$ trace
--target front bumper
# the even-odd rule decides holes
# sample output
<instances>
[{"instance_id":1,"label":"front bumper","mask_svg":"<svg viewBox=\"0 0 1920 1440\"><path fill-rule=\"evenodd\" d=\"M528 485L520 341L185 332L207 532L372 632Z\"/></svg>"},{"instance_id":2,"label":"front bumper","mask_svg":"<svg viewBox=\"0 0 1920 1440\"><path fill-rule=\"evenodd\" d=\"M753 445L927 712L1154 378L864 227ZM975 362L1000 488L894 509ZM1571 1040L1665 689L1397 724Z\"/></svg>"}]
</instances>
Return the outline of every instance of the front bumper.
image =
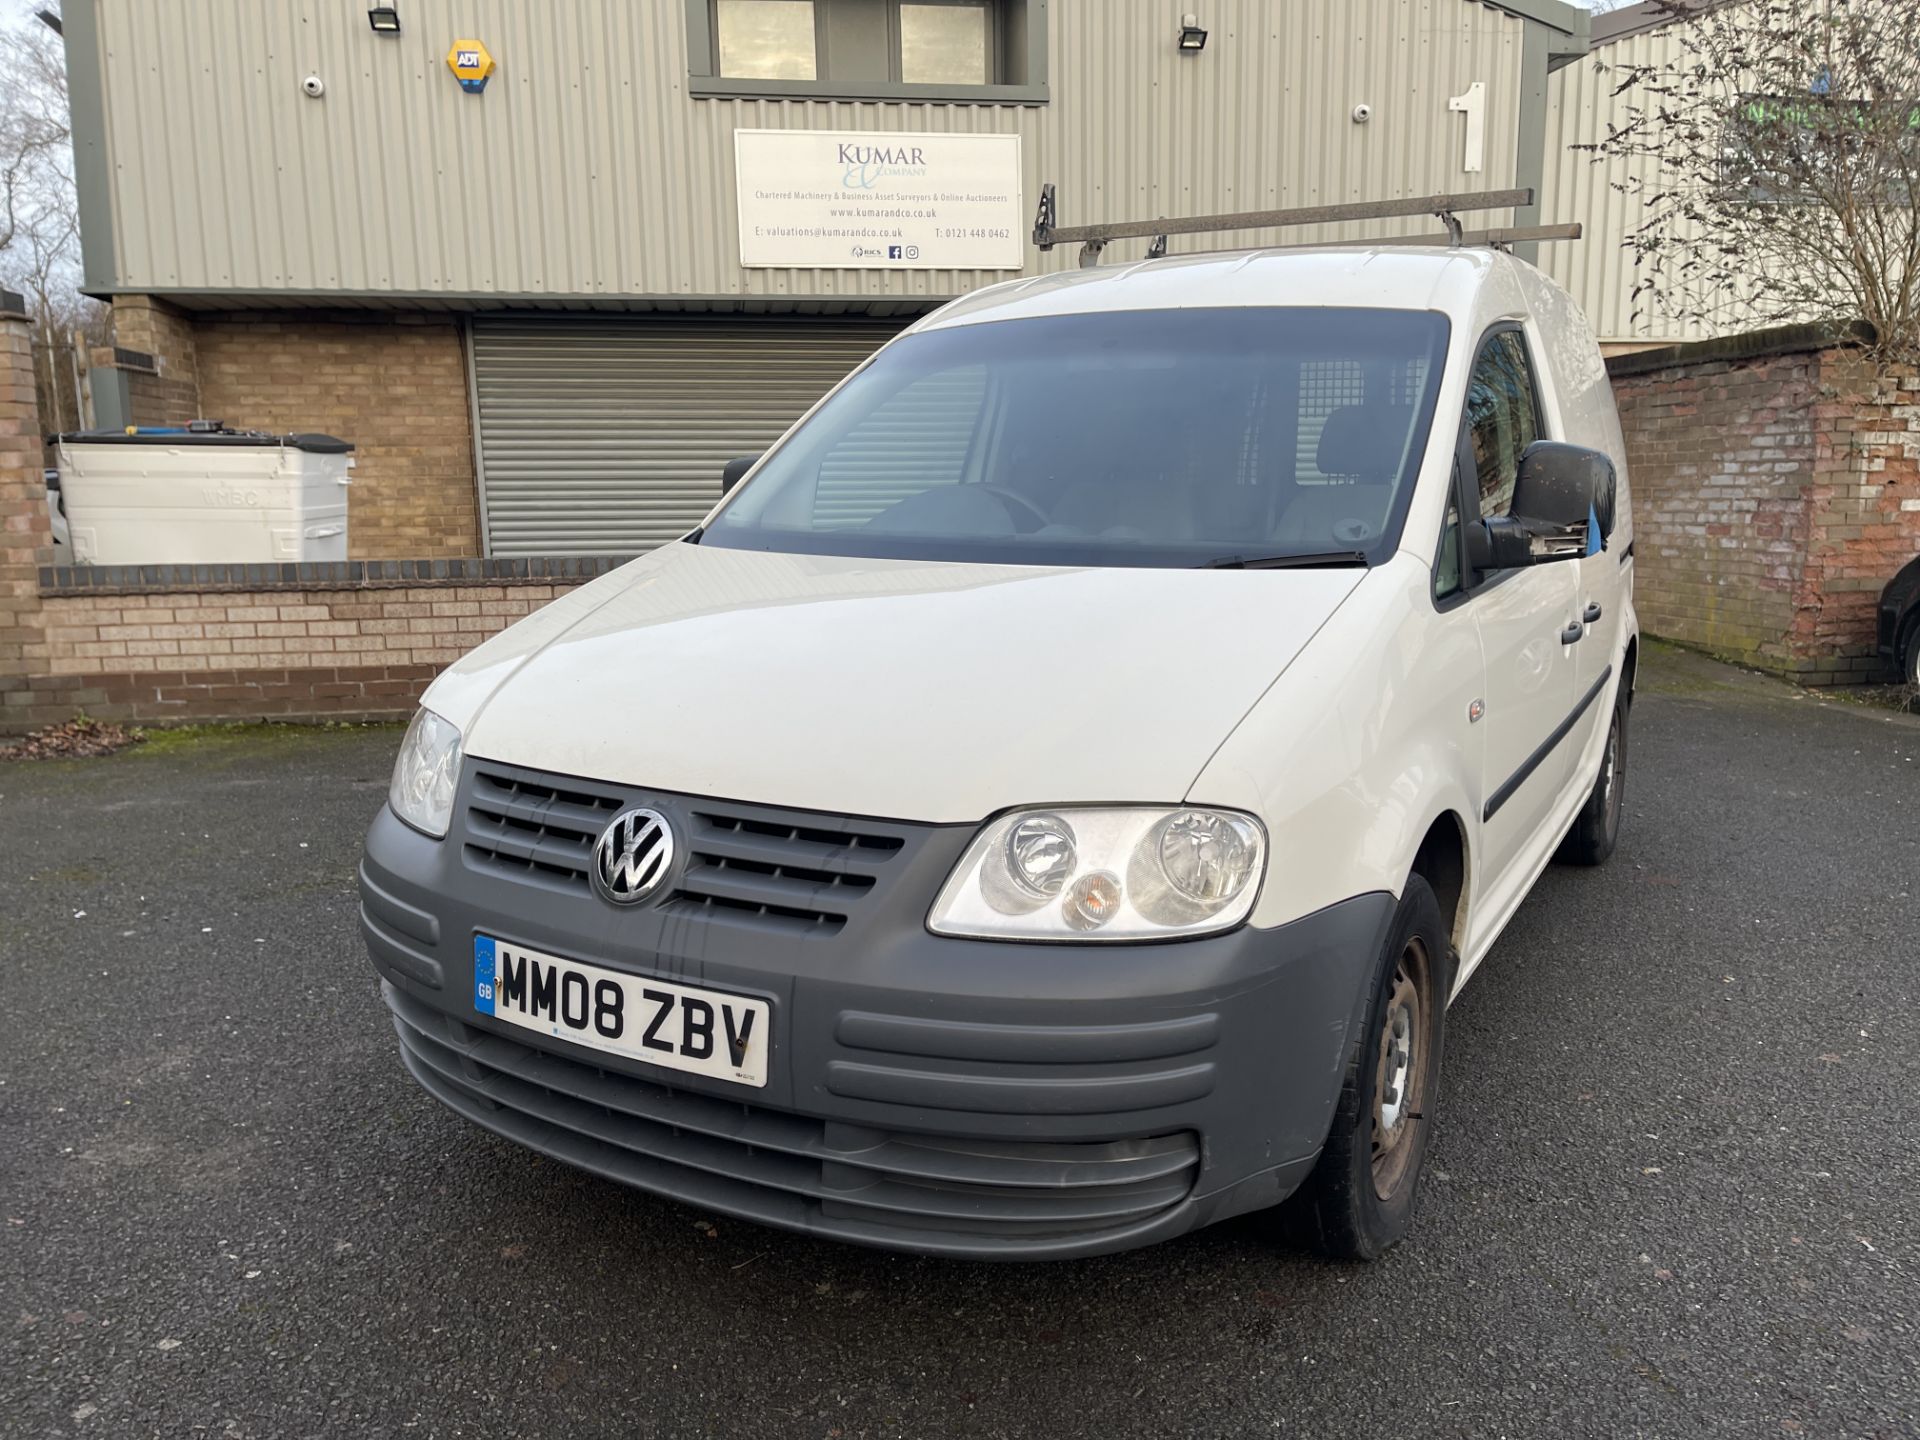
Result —
<instances>
[{"instance_id":1,"label":"front bumper","mask_svg":"<svg viewBox=\"0 0 1920 1440\"><path fill-rule=\"evenodd\" d=\"M918 827L856 922L835 933L790 934L733 911L616 910L590 895L543 883L513 884L475 860L458 826L445 842L423 838L383 809L370 830L361 874L362 928L411 1073L435 1098L484 1127L609 1178L731 1215L828 1237L922 1253L993 1258L1059 1258L1132 1248L1283 1199L1309 1172L1329 1125L1353 1025L1395 901L1367 894L1283 927L1166 944L1058 946L938 938L924 929L925 906L972 833L972 827ZM519 1029L472 1010L471 955L478 932L616 969L760 997L773 1005L769 1082L762 1090L663 1070Z\"/></svg>"}]
</instances>

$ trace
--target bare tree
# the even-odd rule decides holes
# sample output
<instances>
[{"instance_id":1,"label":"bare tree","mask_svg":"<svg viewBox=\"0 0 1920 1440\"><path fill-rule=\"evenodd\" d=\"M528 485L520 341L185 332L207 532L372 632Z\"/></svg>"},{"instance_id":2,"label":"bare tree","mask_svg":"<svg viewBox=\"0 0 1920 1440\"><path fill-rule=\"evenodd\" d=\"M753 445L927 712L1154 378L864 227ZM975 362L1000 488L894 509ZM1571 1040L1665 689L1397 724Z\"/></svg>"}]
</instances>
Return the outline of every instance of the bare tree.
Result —
<instances>
[{"instance_id":1,"label":"bare tree","mask_svg":"<svg viewBox=\"0 0 1920 1440\"><path fill-rule=\"evenodd\" d=\"M1626 242L1635 264L1634 307L1712 329L1797 322L1869 322L1882 360L1920 361L1920 17L1902 0L1664 0L1680 28L1668 59L1642 64L1598 62L1628 101L1627 120L1585 148L1598 159L1625 160L1622 188L1644 207Z\"/></svg>"},{"instance_id":2,"label":"bare tree","mask_svg":"<svg viewBox=\"0 0 1920 1440\"><path fill-rule=\"evenodd\" d=\"M84 419L82 375L89 346L107 340L107 308L79 293L79 231L73 173L64 48L56 31L22 9L12 16L0 15L0 284L23 293L35 318L34 357L42 430L51 431L77 427Z\"/></svg>"},{"instance_id":3,"label":"bare tree","mask_svg":"<svg viewBox=\"0 0 1920 1440\"><path fill-rule=\"evenodd\" d=\"M44 242L62 228L72 229L73 191L69 111L63 46L52 30L35 19L0 27L0 255L5 255L39 228Z\"/></svg>"}]
</instances>

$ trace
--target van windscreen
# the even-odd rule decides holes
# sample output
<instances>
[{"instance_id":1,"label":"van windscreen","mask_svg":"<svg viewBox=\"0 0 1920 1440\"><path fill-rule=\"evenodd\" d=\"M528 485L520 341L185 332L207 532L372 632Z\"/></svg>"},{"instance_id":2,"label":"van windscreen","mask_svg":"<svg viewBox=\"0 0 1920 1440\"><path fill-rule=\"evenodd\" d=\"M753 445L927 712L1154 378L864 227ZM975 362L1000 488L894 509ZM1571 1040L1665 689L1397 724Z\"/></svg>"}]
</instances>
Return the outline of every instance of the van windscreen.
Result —
<instances>
[{"instance_id":1,"label":"van windscreen","mask_svg":"<svg viewBox=\"0 0 1920 1440\"><path fill-rule=\"evenodd\" d=\"M771 455L705 530L700 543L732 548L855 556L1048 565L1192 566L1295 555L1349 554L1375 559L1392 550L1426 441L1448 336L1447 319L1433 312L1355 308L1259 307L1105 312L965 324L906 336L880 352Z\"/></svg>"}]
</instances>

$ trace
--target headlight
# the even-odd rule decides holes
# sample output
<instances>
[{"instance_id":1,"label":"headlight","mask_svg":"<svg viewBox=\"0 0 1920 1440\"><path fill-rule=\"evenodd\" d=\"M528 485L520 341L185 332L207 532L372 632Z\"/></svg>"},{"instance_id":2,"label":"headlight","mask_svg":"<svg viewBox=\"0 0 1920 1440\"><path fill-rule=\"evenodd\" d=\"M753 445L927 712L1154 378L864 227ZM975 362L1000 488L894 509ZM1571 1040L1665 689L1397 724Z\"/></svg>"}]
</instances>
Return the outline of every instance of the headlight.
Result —
<instances>
[{"instance_id":1,"label":"headlight","mask_svg":"<svg viewBox=\"0 0 1920 1440\"><path fill-rule=\"evenodd\" d=\"M928 923L935 933L965 937L1073 941L1165 938L1216 932L1242 923L1252 908L1264 868L1265 835L1257 819L1237 812L1184 807L1176 808L1100 808L1014 812L989 823L972 842L936 901Z\"/></svg>"},{"instance_id":2,"label":"headlight","mask_svg":"<svg viewBox=\"0 0 1920 1440\"><path fill-rule=\"evenodd\" d=\"M396 762L390 786L390 803L396 815L407 824L438 840L448 832L461 758L461 735L449 721L424 708L419 710L410 724Z\"/></svg>"}]
</instances>

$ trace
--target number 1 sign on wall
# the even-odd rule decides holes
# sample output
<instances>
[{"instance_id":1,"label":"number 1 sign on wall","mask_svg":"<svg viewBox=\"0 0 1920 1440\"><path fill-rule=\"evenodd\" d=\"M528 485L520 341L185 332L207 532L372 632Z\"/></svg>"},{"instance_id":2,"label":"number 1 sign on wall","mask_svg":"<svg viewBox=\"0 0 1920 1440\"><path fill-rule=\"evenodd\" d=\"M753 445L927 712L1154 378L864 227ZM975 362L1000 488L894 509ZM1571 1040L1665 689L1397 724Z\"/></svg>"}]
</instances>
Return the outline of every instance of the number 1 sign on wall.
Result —
<instances>
[{"instance_id":1,"label":"number 1 sign on wall","mask_svg":"<svg viewBox=\"0 0 1920 1440\"><path fill-rule=\"evenodd\" d=\"M1463 94L1449 99L1448 107L1451 112L1461 112L1467 116L1464 149L1463 170L1467 172L1480 172L1483 168L1485 141L1485 82L1475 80Z\"/></svg>"}]
</instances>

